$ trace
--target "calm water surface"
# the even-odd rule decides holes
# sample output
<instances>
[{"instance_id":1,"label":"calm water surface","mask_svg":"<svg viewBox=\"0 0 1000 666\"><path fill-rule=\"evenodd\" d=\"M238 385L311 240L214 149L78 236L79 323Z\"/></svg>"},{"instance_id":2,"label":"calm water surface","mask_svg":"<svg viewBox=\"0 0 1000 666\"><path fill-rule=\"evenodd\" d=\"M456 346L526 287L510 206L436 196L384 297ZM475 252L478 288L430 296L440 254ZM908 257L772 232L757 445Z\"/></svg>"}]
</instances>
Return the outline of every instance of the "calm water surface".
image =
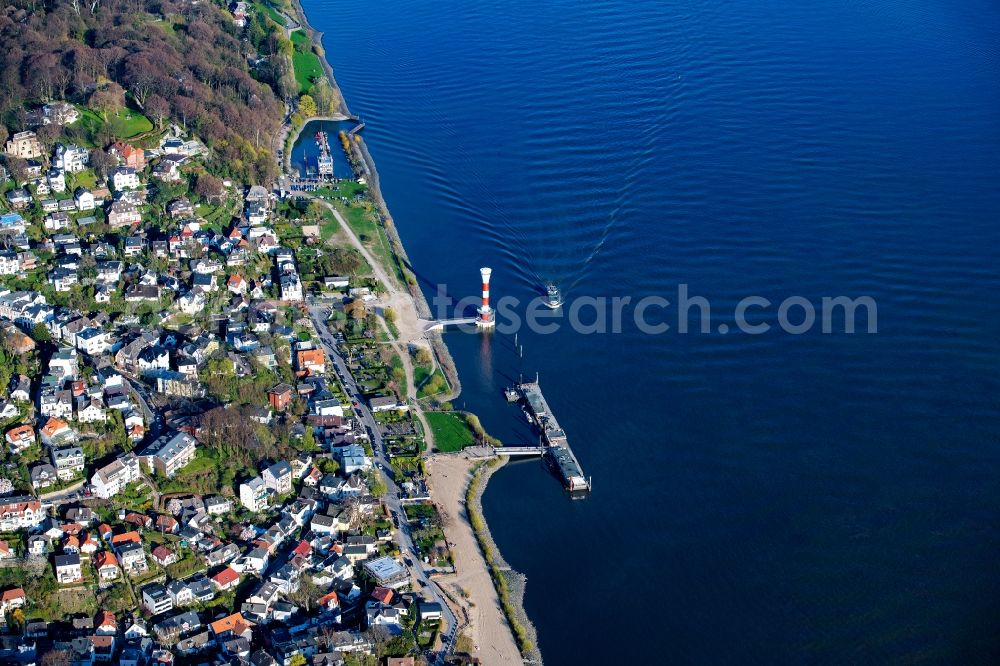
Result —
<instances>
[{"instance_id":1,"label":"calm water surface","mask_svg":"<svg viewBox=\"0 0 1000 666\"><path fill-rule=\"evenodd\" d=\"M499 390L519 374L540 372L542 384L595 488L591 498L573 503L538 462L513 465L495 476L484 499L487 518L507 559L530 578L526 600L548 666L599 663L995 663L1000 661L1000 379L998 273L1000 262L1000 6L988 0L831 0L573 2L569 0L462 2L304 0L351 107L368 123L365 135L380 169L384 193L429 295L442 282L456 298L477 292L479 265L494 267L493 294L531 298L546 279L558 280L567 295L673 295L679 282L713 302L713 321L729 322L735 301L755 293L769 298L871 295L878 303L878 335L643 335L627 324L622 335L522 334L523 360L507 336L447 335L466 389L458 402L480 413L488 429L510 442L532 439L522 416L504 404Z\"/></svg>"}]
</instances>

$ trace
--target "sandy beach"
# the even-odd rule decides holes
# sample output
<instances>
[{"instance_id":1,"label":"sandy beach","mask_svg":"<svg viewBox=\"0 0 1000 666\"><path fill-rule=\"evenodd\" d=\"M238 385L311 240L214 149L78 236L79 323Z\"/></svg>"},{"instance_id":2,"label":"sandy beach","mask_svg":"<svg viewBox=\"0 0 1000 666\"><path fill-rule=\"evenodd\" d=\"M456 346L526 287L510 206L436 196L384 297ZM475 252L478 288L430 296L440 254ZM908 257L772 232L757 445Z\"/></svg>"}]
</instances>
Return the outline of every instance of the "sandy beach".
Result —
<instances>
[{"instance_id":1,"label":"sandy beach","mask_svg":"<svg viewBox=\"0 0 1000 666\"><path fill-rule=\"evenodd\" d=\"M438 582L459 605L457 616L469 618L469 625L462 630L478 648L474 653L485 664L522 664L522 659L509 625L501 608L496 590L472 528L467 517L464 503L466 490L472 477L471 469L477 461L460 454L437 454L428 457L427 464L434 499L444 516L444 531L454 553L458 570L456 574L438 578Z\"/></svg>"}]
</instances>

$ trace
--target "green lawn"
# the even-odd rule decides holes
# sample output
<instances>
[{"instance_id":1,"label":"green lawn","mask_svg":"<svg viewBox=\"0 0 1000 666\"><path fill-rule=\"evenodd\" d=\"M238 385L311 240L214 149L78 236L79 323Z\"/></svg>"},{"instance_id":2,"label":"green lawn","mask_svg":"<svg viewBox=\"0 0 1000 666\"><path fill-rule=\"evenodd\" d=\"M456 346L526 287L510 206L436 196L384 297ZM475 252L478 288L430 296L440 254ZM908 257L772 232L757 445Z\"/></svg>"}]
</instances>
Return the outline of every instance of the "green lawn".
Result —
<instances>
[{"instance_id":1,"label":"green lawn","mask_svg":"<svg viewBox=\"0 0 1000 666\"><path fill-rule=\"evenodd\" d=\"M313 193L317 196L330 199L336 199L340 197L345 197L352 198L368 189L366 185L350 180L343 180L333 186L319 188Z\"/></svg>"},{"instance_id":2,"label":"green lawn","mask_svg":"<svg viewBox=\"0 0 1000 666\"><path fill-rule=\"evenodd\" d=\"M325 76L319 56L312 49L312 44L307 33L302 30L297 30L291 33L291 40L294 46L293 57L293 64L296 79L299 84L301 93L308 93L312 86L313 78Z\"/></svg>"},{"instance_id":3,"label":"green lawn","mask_svg":"<svg viewBox=\"0 0 1000 666\"><path fill-rule=\"evenodd\" d=\"M414 372L414 379L418 398L428 397L440 394L448 389L448 383L446 379L439 369L434 369L433 374L429 369L418 366Z\"/></svg>"},{"instance_id":4,"label":"green lawn","mask_svg":"<svg viewBox=\"0 0 1000 666\"><path fill-rule=\"evenodd\" d=\"M384 229L374 218L374 214L359 205L351 205L345 206L339 203L335 205L341 212L354 232L373 254L382 266L404 283L400 268L390 248L389 242Z\"/></svg>"},{"instance_id":5,"label":"green lawn","mask_svg":"<svg viewBox=\"0 0 1000 666\"><path fill-rule=\"evenodd\" d=\"M468 446L475 444L475 438L473 433L466 423L464 418L459 414L448 412L427 412L426 417L434 434L435 446L439 451L448 452L459 451Z\"/></svg>"},{"instance_id":6,"label":"green lawn","mask_svg":"<svg viewBox=\"0 0 1000 666\"><path fill-rule=\"evenodd\" d=\"M287 24L284 18L269 2L255 2L253 5L256 10L265 14L280 26L284 27Z\"/></svg>"},{"instance_id":7,"label":"green lawn","mask_svg":"<svg viewBox=\"0 0 1000 666\"><path fill-rule=\"evenodd\" d=\"M123 109L118 116L113 116L109 118L107 125L112 134L123 139L128 139L152 130L153 126L152 122L140 113L131 109ZM81 114L80 125L85 129L92 142L105 124L101 116L84 106L76 105Z\"/></svg>"},{"instance_id":8,"label":"green lawn","mask_svg":"<svg viewBox=\"0 0 1000 666\"><path fill-rule=\"evenodd\" d=\"M94 171L88 169L81 172L67 174L67 189L71 192L77 187L83 187L89 189L94 189L97 185L97 177Z\"/></svg>"}]
</instances>

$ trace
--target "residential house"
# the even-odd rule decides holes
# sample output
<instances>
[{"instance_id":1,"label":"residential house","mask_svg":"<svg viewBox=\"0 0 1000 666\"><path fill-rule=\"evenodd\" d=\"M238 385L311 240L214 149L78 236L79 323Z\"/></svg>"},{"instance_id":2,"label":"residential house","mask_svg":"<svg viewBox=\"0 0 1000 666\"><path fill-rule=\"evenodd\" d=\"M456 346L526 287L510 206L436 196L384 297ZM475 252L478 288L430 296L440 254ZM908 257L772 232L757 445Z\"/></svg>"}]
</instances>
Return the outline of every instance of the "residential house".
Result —
<instances>
[{"instance_id":1,"label":"residential house","mask_svg":"<svg viewBox=\"0 0 1000 666\"><path fill-rule=\"evenodd\" d=\"M140 187L140 181L135 168L124 166L115 170L112 175L112 183L115 190L117 191L133 189Z\"/></svg>"},{"instance_id":2,"label":"residential house","mask_svg":"<svg viewBox=\"0 0 1000 666\"><path fill-rule=\"evenodd\" d=\"M76 189L74 192L74 203L75 201L77 211L91 211L96 209L96 202L94 194L90 191L82 187Z\"/></svg>"},{"instance_id":3,"label":"residential house","mask_svg":"<svg viewBox=\"0 0 1000 666\"><path fill-rule=\"evenodd\" d=\"M29 425L24 424L13 428L6 433L5 437L11 454L16 455L27 449L35 443L35 433L33 428Z\"/></svg>"},{"instance_id":4,"label":"residential house","mask_svg":"<svg viewBox=\"0 0 1000 666\"><path fill-rule=\"evenodd\" d=\"M143 607L153 615L157 615L170 611L174 606L173 601L166 587L159 583L145 586L142 590Z\"/></svg>"},{"instance_id":5,"label":"residential house","mask_svg":"<svg viewBox=\"0 0 1000 666\"><path fill-rule=\"evenodd\" d=\"M75 479L79 474L83 472L85 464L85 458L82 450L79 446L71 445L59 448L50 448L50 454L52 463L56 470L58 479L65 481L70 481Z\"/></svg>"},{"instance_id":6,"label":"residential house","mask_svg":"<svg viewBox=\"0 0 1000 666\"><path fill-rule=\"evenodd\" d=\"M55 556L55 573L58 584L75 584L82 583L83 579L80 556L74 553Z\"/></svg>"},{"instance_id":7,"label":"residential house","mask_svg":"<svg viewBox=\"0 0 1000 666\"><path fill-rule=\"evenodd\" d=\"M162 545L159 545L151 551L151 556L158 565L165 567L178 561L178 554Z\"/></svg>"},{"instance_id":8,"label":"residential house","mask_svg":"<svg viewBox=\"0 0 1000 666\"><path fill-rule=\"evenodd\" d=\"M292 477L290 464L286 461L280 461L264 469L261 476L266 487L277 495L282 495L291 492L292 487Z\"/></svg>"},{"instance_id":9,"label":"residential house","mask_svg":"<svg viewBox=\"0 0 1000 666\"><path fill-rule=\"evenodd\" d=\"M117 559L122 569L129 574L140 574L148 571L148 564L145 557L145 552L141 544L133 541L127 541L115 545Z\"/></svg>"},{"instance_id":10,"label":"residential house","mask_svg":"<svg viewBox=\"0 0 1000 666\"><path fill-rule=\"evenodd\" d=\"M114 143L109 151L112 155L116 156L125 166L130 167L140 172L146 165L145 152L141 147L136 147L119 141Z\"/></svg>"},{"instance_id":11,"label":"residential house","mask_svg":"<svg viewBox=\"0 0 1000 666\"><path fill-rule=\"evenodd\" d=\"M111 202L107 212L107 223L113 229L121 228L139 224L141 221L141 214L137 206L133 203L124 199Z\"/></svg>"},{"instance_id":12,"label":"residential house","mask_svg":"<svg viewBox=\"0 0 1000 666\"><path fill-rule=\"evenodd\" d=\"M326 360L324 351L320 348L312 348L308 349L300 349L296 351L296 366L299 371L311 375L321 375L325 373L326 369Z\"/></svg>"},{"instance_id":13,"label":"residential house","mask_svg":"<svg viewBox=\"0 0 1000 666\"><path fill-rule=\"evenodd\" d=\"M9 138L5 146L5 153L10 156L27 160L42 157L43 155L43 148L34 131L22 131L14 134Z\"/></svg>"},{"instance_id":14,"label":"residential house","mask_svg":"<svg viewBox=\"0 0 1000 666\"><path fill-rule=\"evenodd\" d=\"M232 501L226 497L219 495L221 496L213 496L205 499L205 510L210 515L218 515L227 513L232 510Z\"/></svg>"},{"instance_id":15,"label":"residential house","mask_svg":"<svg viewBox=\"0 0 1000 666\"><path fill-rule=\"evenodd\" d=\"M119 457L107 465L98 470L91 478L91 486L95 495L103 499L108 499L125 489L128 484L139 479L141 475L138 459L135 454L130 452Z\"/></svg>"},{"instance_id":16,"label":"residential house","mask_svg":"<svg viewBox=\"0 0 1000 666\"><path fill-rule=\"evenodd\" d=\"M90 154L88 150L76 145L66 145L60 144L56 146L55 153L54 166L68 173L77 173L83 171L89 165L90 159Z\"/></svg>"},{"instance_id":17,"label":"residential house","mask_svg":"<svg viewBox=\"0 0 1000 666\"><path fill-rule=\"evenodd\" d=\"M294 387L285 383L281 383L272 388L268 393L268 397L269 403L274 410L280 412L284 411L291 401L294 396Z\"/></svg>"},{"instance_id":18,"label":"residential house","mask_svg":"<svg viewBox=\"0 0 1000 666\"><path fill-rule=\"evenodd\" d=\"M92 562L97 572L100 581L105 582L117 579L120 573L116 558L109 551L101 551L92 557Z\"/></svg>"},{"instance_id":19,"label":"residential house","mask_svg":"<svg viewBox=\"0 0 1000 666\"><path fill-rule=\"evenodd\" d=\"M239 584L240 576L238 572L231 567L226 567L216 574L210 577L210 579L214 585L218 592L222 592L234 588Z\"/></svg>"},{"instance_id":20,"label":"residential house","mask_svg":"<svg viewBox=\"0 0 1000 666\"><path fill-rule=\"evenodd\" d=\"M140 455L140 461L148 465L157 472L169 478L174 476L177 471L192 461L196 452L196 440L188 434L183 432L168 432L157 439L144 449Z\"/></svg>"},{"instance_id":21,"label":"residential house","mask_svg":"<svg viewBox=\"0 0 1000 666\"><path fill-rule=\"evenodd\" d=\"M56 484L58 480L57 469L49 463L41 463L30 467L30 473L32 488L37 491L48 488Z\"/></svg>"},{"instance_id":22,"label":"residential house","mask_svg":"<svg viewBox=\"0 0 1000 666\"><path fill-rule=\"evenodd\" d=\"M241 504L250 511L256 513L263 511L267 508L269 497L268 489L265 483L261 477L253 477L245 482L241 483L239 489L239 495Z\"/></svg>"}]
</instances>

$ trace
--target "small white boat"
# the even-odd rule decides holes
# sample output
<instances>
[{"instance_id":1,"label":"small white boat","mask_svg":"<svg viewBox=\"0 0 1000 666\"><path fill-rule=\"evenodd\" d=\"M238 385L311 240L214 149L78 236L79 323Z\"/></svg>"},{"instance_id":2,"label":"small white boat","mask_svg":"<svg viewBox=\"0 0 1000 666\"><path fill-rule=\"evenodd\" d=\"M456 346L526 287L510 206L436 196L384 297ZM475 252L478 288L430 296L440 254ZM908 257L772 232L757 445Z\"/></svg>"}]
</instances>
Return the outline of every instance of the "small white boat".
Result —
<instances>
[{"instance_id":1,"label":"small white boat","mask_svg":"<svg viewBox=\"0 0 1000 666\"><path fill-rule=\"evenodd\" d=\"M556 284L550 281L547 285L547 298L546 305L552 309L558 309L562 304L562 299L560 291Z\"/></svg>"}]
</instances>

